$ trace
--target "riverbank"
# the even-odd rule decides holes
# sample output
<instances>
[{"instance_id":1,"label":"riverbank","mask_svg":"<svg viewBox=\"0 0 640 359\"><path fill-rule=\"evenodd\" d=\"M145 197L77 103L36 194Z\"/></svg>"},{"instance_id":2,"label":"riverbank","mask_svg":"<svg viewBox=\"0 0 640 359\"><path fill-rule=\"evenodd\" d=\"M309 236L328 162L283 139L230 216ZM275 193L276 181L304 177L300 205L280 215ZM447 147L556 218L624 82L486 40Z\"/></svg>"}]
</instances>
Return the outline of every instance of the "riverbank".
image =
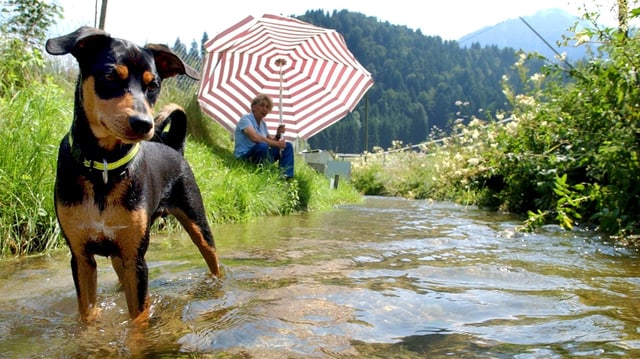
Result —
<instances>
[{"instance_id":1,"label":"riverbank","mask_svg":"<svg viewBox=\"0 0 640 359\"><path fill-rule=\"evenodd\" d=\"M64 243L58 230L53 203L53 191L58 143L72 124L74 81L67 75L44 77L43 81L30 83L10 98L0 99L0 116L4 124L0 128L0 150L4 154L0 160L0 256L13 256L47 252L57 249ZM290 182L282 181L275 166L258 167L238 161L233 157L231 137L225 130L202 114L197 106L193 89L179 89L173 81L167 81L156 109L171 101L186 108L189 118L189 130L185 156L190 163L200 187L211 224L246 222L260 217L330 209L336 205L361 202L361 195L346 181L337 189L330 188L328 179L305 164L301 157L296 157L296 179ZM174 225L174 221L163 222L163 228Z\"/></svg>"}]
</instances>

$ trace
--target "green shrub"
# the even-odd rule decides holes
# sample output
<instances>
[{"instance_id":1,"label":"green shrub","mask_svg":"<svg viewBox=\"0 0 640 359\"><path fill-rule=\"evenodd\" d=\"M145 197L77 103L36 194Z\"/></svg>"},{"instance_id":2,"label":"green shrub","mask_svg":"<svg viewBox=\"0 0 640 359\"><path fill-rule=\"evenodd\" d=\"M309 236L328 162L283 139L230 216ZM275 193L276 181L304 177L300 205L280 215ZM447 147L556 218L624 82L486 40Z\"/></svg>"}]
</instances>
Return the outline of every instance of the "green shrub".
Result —
<instances>
[{"instance_id":1,"label":"green shrub","mask_svg":"<svg viewBox=\"0 0 640 359\"><path fill-rule=\"evenodd\" d=\"M374 155L356 169L354 185L364 193L394 195L412 198L429 198L485 206L493 209L529 215L522 229L531 230L545 223L556 223L568 229L580 226L596 228L603 234L636 239L640 234L640 104L640 77L636 74L640 64L640 37L628 37L614 29L583 29L583 34L601 44L599 57L569 66L563 62L545 67L542 73L529 74L526 64L534 55L522 55L515 65L521 77L517 82L524 85L524 92L516 93L505 78L503 91L513 107L511 114L496 113L493 120L486 123L472 118L468 122L461 119L454 124L454 131L445 138L436 138L418 148L395 149ZM637 17L640 8L631 12Z\"/></svg>"}]
</instances>

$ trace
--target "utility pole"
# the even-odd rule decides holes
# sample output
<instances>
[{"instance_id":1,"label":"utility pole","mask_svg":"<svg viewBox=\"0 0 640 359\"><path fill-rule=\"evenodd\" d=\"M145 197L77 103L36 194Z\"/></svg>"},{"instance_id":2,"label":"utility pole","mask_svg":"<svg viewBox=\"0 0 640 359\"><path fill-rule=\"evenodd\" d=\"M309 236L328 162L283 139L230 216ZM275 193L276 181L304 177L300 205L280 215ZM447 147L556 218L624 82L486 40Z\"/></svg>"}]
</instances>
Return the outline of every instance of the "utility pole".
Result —
<instances>
[{"instance_id":1,"label":"utility pole","mask_svg":"<svg viewBox=\"0 0 640 359\"><path fill-rule=\"evenodd\" d=\"M101 9L98 28L104 31L106 19L106 14L107 10L108 0L102 0ZM97 2L100 0L96 0L96 13L97 11Z\"/></svg>"},{"instance_id":2,"label":"utility pole","mask_svg":"<svg viewBox=\"0 0 640 359\"><path fill-rule=\"evenodd\" d=\"M368 92L365 96L365 113L364 140L364 152L368 151L369 146L368 125L369 105L368 96Z\"/></svg>"},{"instance_id":3,"label":"utility pole","mask_svg":"<svg viewBox=\"0 0 640 359\"><path fill-rule=\"evenodd\" d=\"M617 0L618 8L618 27L619 31L624 37L626 40L629 36L628 23L628 0Z\"/></svg>"}]
</instances>

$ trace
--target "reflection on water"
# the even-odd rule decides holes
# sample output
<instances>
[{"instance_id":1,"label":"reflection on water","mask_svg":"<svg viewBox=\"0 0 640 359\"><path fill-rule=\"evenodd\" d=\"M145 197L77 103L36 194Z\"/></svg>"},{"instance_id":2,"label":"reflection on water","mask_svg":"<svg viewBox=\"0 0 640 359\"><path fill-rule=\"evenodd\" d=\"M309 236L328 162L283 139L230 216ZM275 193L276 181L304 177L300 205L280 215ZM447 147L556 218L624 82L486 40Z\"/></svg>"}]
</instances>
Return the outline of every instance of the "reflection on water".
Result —
<instances>
[{"instance_id":1,"label":"reflection on water","mask_svg":"<svg viewBox=\"0 0 640 359\"><path fill-rule=\"evenodd\" d=\"M100 321L87 327L78 324L76 302L67 252L42 257L3 261L0 273L0 356L9 358L38 357L94 358L123 357L323 358L328 357L461 358L628 358L640 356L640 275L638 255L634 250L616 247L587 233L566 233L550 225L537 234L519 235L512 230L520 222L509 216L443 203L371 197L363 205L345 206L332 211L263 219L252 224L222 225L214 228L226 276L223 281L210 278L197 250L182 233L154 238L148 254L153 315L147 328L133 328L128 325L125 302L107 258L99 258L99 297L103 313Z\"/></svg>"}]
</instances>

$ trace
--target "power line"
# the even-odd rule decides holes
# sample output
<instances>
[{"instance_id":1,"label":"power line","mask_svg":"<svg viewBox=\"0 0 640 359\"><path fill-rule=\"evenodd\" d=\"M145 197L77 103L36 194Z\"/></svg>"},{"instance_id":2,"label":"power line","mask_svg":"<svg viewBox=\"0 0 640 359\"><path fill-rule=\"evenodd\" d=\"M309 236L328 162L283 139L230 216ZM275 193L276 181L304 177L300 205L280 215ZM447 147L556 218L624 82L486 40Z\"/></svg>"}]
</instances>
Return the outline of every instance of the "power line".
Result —
<instances>
[{"instance_id":1,"label":"power line","mask_svg":"<svg viewBox=\"0 0 640 359\"><path fill-rule=\"evenodd\" d=\"M519 17L519 18L534 34L544 42L546 46L550 48L558 57L560 59L570 68L574 71L574 68L566 59L562 57L562 55L537 32L523 17Z\"/></svg>"}]
</instances>

